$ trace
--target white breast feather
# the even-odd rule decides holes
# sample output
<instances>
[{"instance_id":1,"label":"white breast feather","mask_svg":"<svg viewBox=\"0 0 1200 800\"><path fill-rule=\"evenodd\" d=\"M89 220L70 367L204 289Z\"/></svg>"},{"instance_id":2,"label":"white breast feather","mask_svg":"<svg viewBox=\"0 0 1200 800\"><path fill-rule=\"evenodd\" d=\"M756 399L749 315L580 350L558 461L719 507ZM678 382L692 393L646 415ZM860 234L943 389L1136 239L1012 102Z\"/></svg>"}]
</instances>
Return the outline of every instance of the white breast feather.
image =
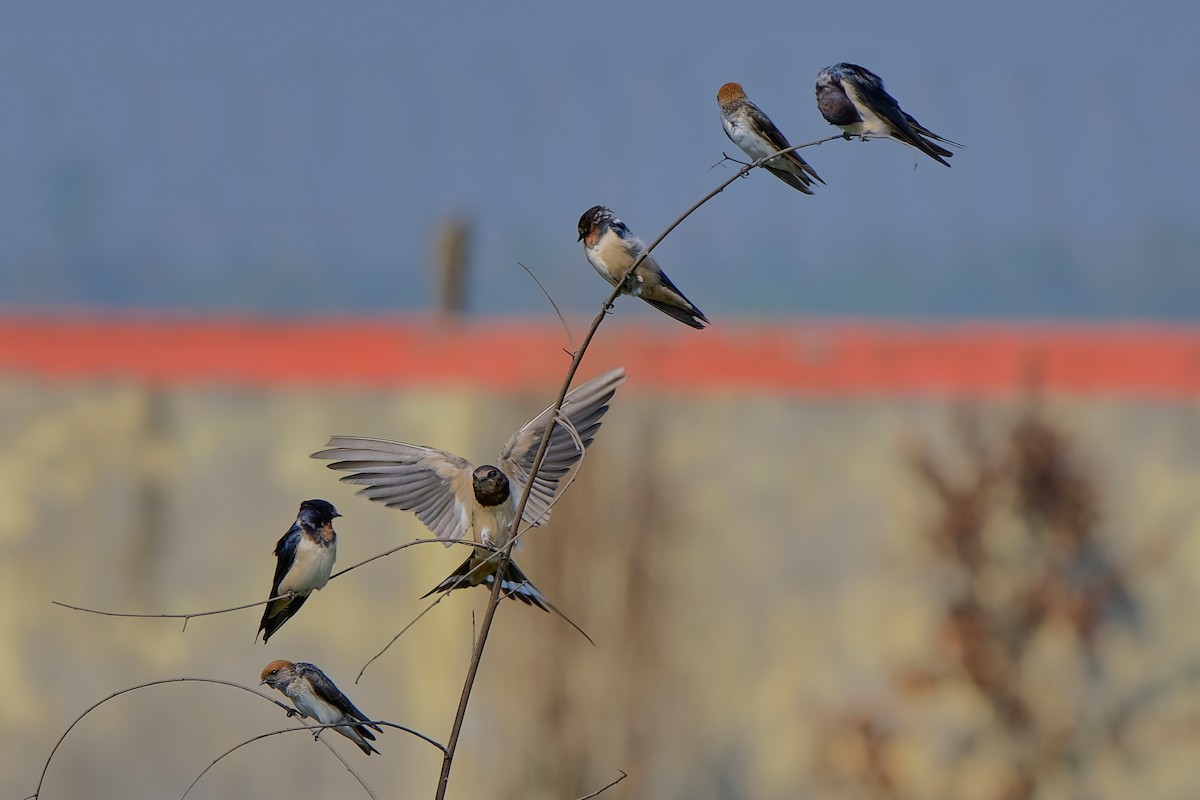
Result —
<instances>
[{"instance_id":1,"label":"white breast feather","mask_svg":"<svg viewBox=\"0 0 1200 800\"><path fill-rule=\"evenodd\" d=\"M307 536L302 536L297 548L295 561L279 587L280 593L293 592L309 592L324 587L328 581L336 555L336 540L328 546L317 545Z\"/></svg>"}]
</instances>

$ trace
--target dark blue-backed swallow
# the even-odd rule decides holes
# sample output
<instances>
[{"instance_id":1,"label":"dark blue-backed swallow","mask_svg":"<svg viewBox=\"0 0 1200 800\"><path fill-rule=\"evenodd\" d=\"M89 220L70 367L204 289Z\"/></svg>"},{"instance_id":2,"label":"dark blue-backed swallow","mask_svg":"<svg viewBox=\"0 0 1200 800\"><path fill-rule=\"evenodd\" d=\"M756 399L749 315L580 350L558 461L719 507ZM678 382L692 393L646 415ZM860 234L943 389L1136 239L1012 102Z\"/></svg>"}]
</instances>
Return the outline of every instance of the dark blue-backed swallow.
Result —
<instances>
[{"instance_id":1,"label":"dark blue-backed swallow","mask_svg":"<svg viewBox=\"0 0 1200 800\"><path fill-rule=\"evenodd\" d=\"M354 473L340 478L343 482L366 485L357 493L394 508L413 512L439 539L458 540L468 535L480 545L458 569L428 593L494 583L497 566L496 549L504 548L514 537L516 502L530 478L530 470L544 431L554 417L548 408L513 434L501 449L496 465L474 466L465 458L430 447L374 438L335 436L329 442L329 448L313 454L313 458L336 459L328 468ZM584 383L566 396L550 439L544 460L536 476L521 520L528 525L542 525L565 485L564 480L593 441L616 390L627 378L620 367ZM563 616L511 561L500 579L505 595Z\"/></svg>"},{"instance_id":2,"label":"dark blue-backed swallow","mask_svg":"<svg viewBox=\"0 0 1200 800\"><path fill-rule=\"evenodd\" d=\"M382 733L381 729L356 707L318 667L310 663L276 660L267 665L261 672L261 683L277 689L290 699L303 717L312 718L325 725L338 725L332 729L350 739L367 755L380 752L367 742L377 739L368 727Z\"/></svg>"},{"instance_id":3,"label":"dark blue-backed swallow","mask_svg":"<svg viewBox=\"0 0 1200 800\"><path fill-rule=\"evenodd\" d=\"M890 137L914 147L945 166L951 166L945 159L953 156L952 152L936 143L959 147L963 145L933 133L900 108L898 102L885 90L881 77L856 64L840 63L822 69L818 74L816 82L817 105L822 115L829 123L842 129L847 139L853 134L864 140L874 137Z\"/></svg>"},{"instance_id":4,"label":"dark blue-backed swallow","mask_svg":"<svg viewBox=\"0 0 1200 800\"><path fill-rule=\"evenodd\" d=\"M277 543L274 552L278 560L269 597L280 597L266 606L259 628L265 644L273 634L301 608L312 591L323 588L329 579L336 556L336 535L331 521L340 515L333 505L324 500L314 499L302 501L296 521ZM281 597L290 593L292 597Z\"/></svg>"},{"instance_id":5,"label":"dark blue-backed swallow","mask_svg":"<svg viewBox=\"0 0 1200 800\"><path fill-rule=\"evenodd\" d=\"M748 99L741 85L735 82L729 82L720 87L717 94L723 128L729 139L754 160L764 158L774 153L791 147L790 142L761 109ZM794 150L793 151L770 160L763 167L784 182L796 189L807 194L814 194L811 187L813 181L825 183L815 172Z\"/></svg>"},{"instance_id":6,"label":"dark blue-backed swallow","mask_svg":"<svg viewBox=\"0 0 1200 800\"><path fill-rule=\"evenodd\" d=\"M598 205L587 210L580 219L578 225L579 241L583 242L586 257L595 270L612 286L616 286L624 274L646 247L609 209ZM647 255L622 287L622 293L641 298L667 315L696 329L702 329L708 321L704 314L681 293L659 266L651 255Z\"/></svg>"}]
</instances>

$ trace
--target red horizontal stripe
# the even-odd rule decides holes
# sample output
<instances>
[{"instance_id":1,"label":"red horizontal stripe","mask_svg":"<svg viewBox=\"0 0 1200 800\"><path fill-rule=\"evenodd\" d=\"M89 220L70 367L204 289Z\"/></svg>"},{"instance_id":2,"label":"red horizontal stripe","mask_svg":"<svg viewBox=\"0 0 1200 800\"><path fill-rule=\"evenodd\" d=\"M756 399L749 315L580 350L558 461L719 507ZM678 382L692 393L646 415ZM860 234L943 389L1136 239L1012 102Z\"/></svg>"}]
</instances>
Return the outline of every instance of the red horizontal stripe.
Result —
<instances>
[{"instance_id":1,"label":"red horizontal stripe","mask_svg":"<svg viewBox=\"0 0 1200 800\"><path fill-rule=\"evenodd\" d=\"M702 332L668 324L622 324L609 319L601 330L583 368L584 377L624 364L638 387L683 391L742 391L839 396L897 395L994 397L1017 394L1034 385L1053 392L1175 399L1200 396L1200 326L1141 323L1095 324L800 322L721 324ZM556 385L569 362L567 339L558 325L509 319L483 319L452 326L416 316L392 320L317 319L312 321L259 319L8 315L0 319L0 373L70 381L122 378L167 385L219 383L257 387L300 385L392 387L414 384L461 384L505 390Z\"/></svg>"}]
</instances>

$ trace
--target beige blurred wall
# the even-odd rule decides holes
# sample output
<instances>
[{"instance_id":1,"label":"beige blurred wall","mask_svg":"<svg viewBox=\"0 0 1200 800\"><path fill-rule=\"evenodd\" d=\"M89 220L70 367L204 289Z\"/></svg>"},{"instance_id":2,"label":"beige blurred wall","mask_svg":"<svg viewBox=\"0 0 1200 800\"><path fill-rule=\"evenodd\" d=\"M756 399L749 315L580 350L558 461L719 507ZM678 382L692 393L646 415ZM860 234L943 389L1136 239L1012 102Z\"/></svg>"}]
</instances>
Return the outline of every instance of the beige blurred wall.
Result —
<instances>
[{"instance_id":1,"label":"beige blurred wall","mask_svg":"<svg viewBox=\"0 0 1200 800\"><path fill-rule=\"evenodd\" d=\"M508 602L497 617L452 778L450 797L575 798L627 771L631 777L606 796L632 798L835 797L812 774L824 717L839 708L893 708L892 668L929 654L938 642L934 610L947 587L919 534L935 511L908 461L914 443L927 442L953 462L956 401L648 394L631 381L619 394L577 482L545 528L531 533L518 559L533 581L597 641L594 648L554 616ZM43 761L71 720L104 695L141 682L186 675L254 684L263 665L276 658L316 662L366 713L447 738L486 595L480 590L456 593L413 627L354 684L362 665L426 605L418 598L464 557L433 544L411 548L334 580L266 645L253 642L259 608L181 622L104 618L51 606L52 600L111 610L159 613L207 610L262 600L270 587L274 546L304 498L323 497L339 507L339 567L427 533L413 516L366 502L310 455L332 434L376 435L443 447L480 463L490 460L509 433L548 403L553 390L490 397L470 389L259 391L220 387L153 389L125 383L55 384L9 378L0 382L0 679L8 690L0 709L0 795L21 798L33 792ZM1046 416L1070 435L1101 493L1104 540L1114 553L1133 553L1151 541L1169 540L1172 554L1134 586L1144 613L1138 629L1103 640L1104 692L1124 693L1180 673L1197 659L1200 552L1200 405L1064 397L1045 400ZM136 692L105 704L72 731L52 763L42 797L176 797L219 753L253 735L291 724L276 707L231 689L174 683ZM1102 770L1090 797L1200 797L1200 762L1194 758L1200 691L1183 679L1168 703L1153 707L1129 733L1138 768ZM216 765L189 797L350 797L361 791L331 755L301 732L256 742ZM431 797L441 760L433 747L389 730L369 760L338 736L333 743L381 797ZM903 766L914 786L932 786L962 759L936 744L945 731L986 712L966 699L937 706L948 718L919 718ZM975 407L984 431L1001 431L1024 407L1016 400ZM958 796L988 798L986 768L981 778Z\"/></svg>"}]
</instances>

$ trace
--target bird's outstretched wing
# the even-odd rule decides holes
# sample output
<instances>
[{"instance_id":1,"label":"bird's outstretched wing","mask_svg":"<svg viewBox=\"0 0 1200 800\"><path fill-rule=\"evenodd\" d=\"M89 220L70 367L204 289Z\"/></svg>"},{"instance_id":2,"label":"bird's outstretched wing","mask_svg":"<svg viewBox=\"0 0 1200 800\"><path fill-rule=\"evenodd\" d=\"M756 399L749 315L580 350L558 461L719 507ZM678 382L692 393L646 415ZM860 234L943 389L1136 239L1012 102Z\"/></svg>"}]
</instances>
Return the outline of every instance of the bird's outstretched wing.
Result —
<instances>
[{"instance_id":1,"label":"bird's outstretched wing","mask_svg":"<svg viewBox=\"0 0 1200 800\"><path fill-rule=\"evenodd\" d=\"M570 424L570 430L559 419L555 424L541 468L535 478L523 516L526 524L537 525L544 523L560 491L560 483L583 455L580 444L586 449L593 441L616 390L627 378L622 367L590 380L568 393L558 414ZM520 492L529 481L535 455L545 430L552 418L552 409L548 408L513 434L500 451L498 465L515 485L514 495Z\"/></svg>"},{"instance_id":2,"label":"bird's outstretched wing","mask_svg":"<svg viewBox=\"0 0 1200 800\"><path fill-rule=\"evenodd\" d=\"M328 468L352 473L341 478L342 482L365 485L358 494L391 507L413 512L439 539L460 540L468 530L467 504L473 500L472 465L464 458L433 448L376 438L344 436L331 437L327 449L312 454L315 459L337 459Z\"/></svg>"}]
</instances>

